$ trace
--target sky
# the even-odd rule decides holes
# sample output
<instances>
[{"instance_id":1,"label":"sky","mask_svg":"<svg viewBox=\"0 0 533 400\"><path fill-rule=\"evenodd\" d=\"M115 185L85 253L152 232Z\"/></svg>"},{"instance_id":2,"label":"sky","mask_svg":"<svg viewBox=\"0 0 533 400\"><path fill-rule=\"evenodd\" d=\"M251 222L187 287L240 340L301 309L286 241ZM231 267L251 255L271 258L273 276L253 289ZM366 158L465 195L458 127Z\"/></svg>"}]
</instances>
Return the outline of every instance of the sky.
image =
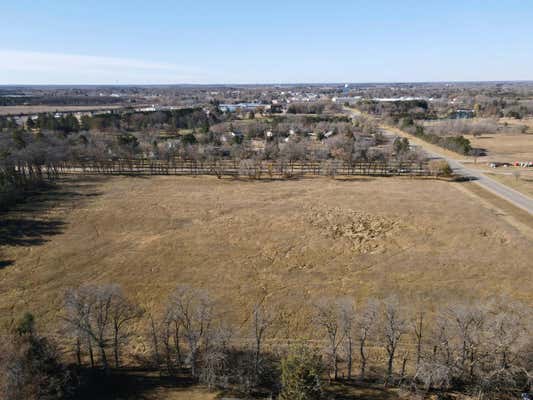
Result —
<instances>
[{"instance_id":1,"label":"sky","mask_svg":"<svg viewBox=\"0 0 533 400\"><path fill-rule=\"evenodd\" d=\"M0 0L0 84L68 84L293 83L391 82L533 80L533 0L460 0L375 0L371 1L323 0L247 0L143 0L90 0Z\"/></svg>"}]
</instances>

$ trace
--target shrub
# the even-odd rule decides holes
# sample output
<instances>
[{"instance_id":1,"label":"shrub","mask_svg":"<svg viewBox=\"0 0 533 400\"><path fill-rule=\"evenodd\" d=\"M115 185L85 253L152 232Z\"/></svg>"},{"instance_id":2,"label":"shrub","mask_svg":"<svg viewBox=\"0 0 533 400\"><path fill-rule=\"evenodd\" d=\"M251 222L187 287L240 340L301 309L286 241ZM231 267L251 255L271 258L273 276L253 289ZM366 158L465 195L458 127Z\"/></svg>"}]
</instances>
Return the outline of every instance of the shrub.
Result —
<instances>
[{"instance_id":1,"label":"shrub","mask_svg":"<svg viewBox=\"0 0 533 400\"><path fill-rule=\"evenodd\" d=\"M448 163L444 160L431 160L428 165L430 170L430 173L435 176L449 176L453 173L452 169Z\"/></svg>"},{"instance_id":2,"label":"shrub","mask_svg":"<svg viewBox=\"0 0 533 400\"><path fill-rule=\"evenodd\" d=\"M71 374L59 361L58 352L54 345L45 338L35 334L33 315L26 314L12 334L4 338L0 346L0 398L15 400L62 399L67 398L75 390Z\"/></svg>"},{"instance_id":3,"label":"shrub","mask_svg":"<svg viewBox=\"0 0 533 400\"><path fill-rule=\"evenodd\" d=\"M321 382L321 375L323 368L321 356L317 352L302 345L299 345L292 348L287 356L282 360L281 367L282 390L280 394L280 399L285 400L308 400L319 399L322 393Z\"/></svg>"}]
</instances>

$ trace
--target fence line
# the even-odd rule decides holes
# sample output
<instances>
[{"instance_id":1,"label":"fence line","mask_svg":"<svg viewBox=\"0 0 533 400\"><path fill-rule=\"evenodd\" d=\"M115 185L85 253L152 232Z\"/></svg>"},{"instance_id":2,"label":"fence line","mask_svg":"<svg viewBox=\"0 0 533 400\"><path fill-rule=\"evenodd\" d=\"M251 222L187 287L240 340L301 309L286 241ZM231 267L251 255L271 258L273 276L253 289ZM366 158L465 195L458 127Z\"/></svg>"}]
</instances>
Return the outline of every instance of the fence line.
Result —
<instances>
[{"instance_id":1,"label":"fence line","mask_svg":"<svg viewBox=\"0 0 533 400\"><path fill-rule=\"evenodd\" d=\"M176 159L164 160L136 159L115 159L113 160L84 160L73 162L64 162L54 166L59 174L100 174L119 175L123 174L144 175L203 175L230 176L245 176L259 178L263 176L281 176L285 177L307 175L329 175L396 176L427 176L431 175L427 162L364 162L350 163L334 160L329 160L321 162L302 162L255 160L229 160L203 161Z\"/></svg>"}]
</instances>

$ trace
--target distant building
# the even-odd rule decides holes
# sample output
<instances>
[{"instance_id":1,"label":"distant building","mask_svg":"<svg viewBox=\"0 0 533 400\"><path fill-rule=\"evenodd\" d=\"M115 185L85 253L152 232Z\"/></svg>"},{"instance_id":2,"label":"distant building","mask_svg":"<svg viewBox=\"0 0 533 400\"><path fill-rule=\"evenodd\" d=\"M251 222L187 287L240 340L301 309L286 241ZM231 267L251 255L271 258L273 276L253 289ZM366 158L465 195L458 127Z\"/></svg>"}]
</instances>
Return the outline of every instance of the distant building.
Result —
<instances>
[{"instance_id":1,"label":"distant building","mask_svg":"<svg viewBox=\"0 0 533 400\"><path fill-rule=\"evenodd\" d=\"M400 96L402 97L386 98L374 98L371 100L378 102L395 102L410 101L423 100L427 100L431 101L434 99L430 98L429 99L422 97Z\"/></svg>"},{"instance_id":2,"label":"distant building","mask_svg":"<svg viewBox=\"0 0 533 400\"><path fill-rule=\"evenodd\" d=\"M152 107L148 107L138 108L134 110L137 112L153 112L157 111L157 108L154 106L150 106Z\"/></svg>"},{"instance_id":3,"label":"distant building","mask_svg":"<svg viewBox=\"0 0 533 400\"><path fill-rule=\"evenodd\" d=\"M361 98L361 96L356 96L354 97L334 97L332 98L332 102L343 105L347 103L347 104L352 105L357 103Z\"/></svg>"},{"instance_id":4,"label":"distant building","mask_svg":"<svg viewBox=\"0 0 533 400\"><path fill-rule=\"evenodd\" d=\"M220 139L221 139L222 142L226 142L235 141L240 142L244 137L244 135L240 132L233 132L233 131L222 135Z\"/></svg>"},{"instance_id":5,"label":"distant building","mask_svg":"<svg viewBox=\"0 0 533 400\"><path fill-rule=\"evenodd\" d=\"M274 114L278 113L278 114L283 112L283 106L282 104L274 103L270 105L270 113Z\"/></svg>"},{"instance_id":6,"label":"distant building","mask_svg":"<svg viewBox=\"0 0 533 400\"><path fill-rule=\"evenodd\" d=\"M255 111L259 108L266 108L267 105L258 103L240 103L236 104L220 104L218 108L219 108L220 111L225 112L236 112L237 110L246 111Z\"/></svg>"},{"instance_id":7,"label":"distant building","mask_svg":"<svg viewBox=\"0 0 533 400\"><path fill-rule=\"evenodd\" d=\"M141 108L136 108L135 111L138 112L148 112L163 111L174 110L178 109L178 107L172 106L167 106L154 105L150 106Z\"/></svg>"},{"instance_id":8,"label":"distant building","mask_svg":"<svg viewBox=\"0 0 533 400\"><path fill-rule=\"evenodd\" d=\"M476 115L475 114L474 110L466 109L461 109L455 111L451 113L450 118L455 119L468 119L472 118Z\"/></svg>"}]
</instances>

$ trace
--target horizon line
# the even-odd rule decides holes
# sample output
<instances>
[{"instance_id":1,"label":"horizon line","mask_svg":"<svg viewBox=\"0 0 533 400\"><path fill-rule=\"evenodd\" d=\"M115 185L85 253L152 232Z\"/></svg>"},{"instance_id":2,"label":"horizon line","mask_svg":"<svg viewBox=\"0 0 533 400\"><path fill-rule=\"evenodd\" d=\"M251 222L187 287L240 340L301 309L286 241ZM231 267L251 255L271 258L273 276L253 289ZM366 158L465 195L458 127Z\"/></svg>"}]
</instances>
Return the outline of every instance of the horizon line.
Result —
<instances>
[{"instance_id":1,"label":"horizon line","mask_svg":"<svg viewBox=\"0 0 533 400\"><path fill-rule=\"evenodd\" d=\"M162 86L311 86L324 85L328 86L337 85L374 85L397 84L452 84L475 83L533 83L533 79L520 79L516 80L510 79L505 80L463 80L409 81L368 81L364 82L349 81L327 82L275 82L259 83L261 82L239 83L230 82L228 83L30 83L19 84L15 83L0 83L0 87L21 87L54 86L63 87L67 86L71 87L80 86L90 86L99 87L106 86L115 87L126 86L130 87L141 86L149 87Z\"/></svg>"}]
</instances>

